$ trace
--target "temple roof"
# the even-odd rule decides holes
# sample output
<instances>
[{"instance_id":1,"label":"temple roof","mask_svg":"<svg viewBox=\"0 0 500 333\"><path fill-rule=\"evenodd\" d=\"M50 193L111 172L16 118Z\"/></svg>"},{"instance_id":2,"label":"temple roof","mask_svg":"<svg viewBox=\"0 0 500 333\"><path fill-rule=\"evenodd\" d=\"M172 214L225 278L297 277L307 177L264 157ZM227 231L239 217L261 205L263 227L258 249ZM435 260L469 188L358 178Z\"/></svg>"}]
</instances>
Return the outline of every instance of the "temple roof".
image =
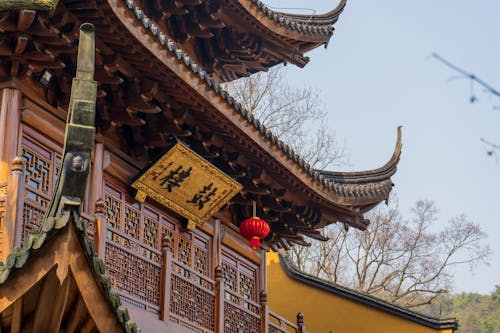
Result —
<instances>
[{"instance_id":1,"label":"temple roof","mask_svg":"<svg viewBox=\"0 0 500 333\"><path fill-rule=\"evenodd\" d=\"M252 0L211 0L207 1L193 0L159 1L150 2L143 0L127 1L127 5L134 5L148 16L148 23L166 35L186 51L200 65L219 81L228 81L260 71L264 71L278 63L292 63L301 67L305 66L309 60L304 53L321 45L326 45L333 33L333 26L337 21L346 4L346 0L341 0L338 6L330 12L320 15L300 15L277 12L270 9L260 1Z\"/></svg>"},{"instance_id":2,"label":"temple roof","mask_svg":"<svg viewBox=\"0 0 500 333\"><path fill-rule=\"evenodd\" d=\"M320 278L315 277L298 269L287 255L280 255L279 259L281 266L288 276L296 280L331 293L366 305L374 308L420 324L435 329L451 329L456 330L458 326L458 322L456 318L437 318L425 315L394 304L385 301L379 298L348 288L342 286Z\"/></svg>"},{"instance_id":3,"label":"temple roof","mask_svg":"<svg viewBox=\"0 0 500 333\"><path fill-rule=\"evenodd\" d=\"M127 6L150 32L158 38L159 42L190 70L196 74L207 85L209 89L214 91L221 97L237 112L243 117L245 122L257 130L259 136L263 136L265 140L256 140L266 151L272 151L278 148L300 170L295 173L298 178L303 178L298 172L304 172L311 178L308 183L314 183L309 187L330 204L342 206L349 206L362 213L372 208L378 203L387 199L393 186L390 177L395 173L402 149L401 136L401 128L398 128L398 136L396 146L392 157L383 167L373 170L358 172L336 172L316 170L295 151L270 131L256 118L221 87L202 67L197 65L189 55L177 46L177 44L167 38L151 24L149 19L133 0L126 0ZM369 222L363 218L362 214L351 212L358 216L352 219L348 224L361 229L365 229ZM242 136L246 135L246 124L234 124L242 129ZM281 162L284 168L292 171L289 162ZM279 158L274 153L272 158L279 162Z\"/></svg>"},{"instance_id":4,"label":"temple roof","mask_svg":"<svg viewBox=\"0 0 500 333\"><path fill-rule=\"evenodd\" d=\"M4 65L0 70L0 75L4 80L12 76L34 77L36 81L47 67L53 69L59 107L65 110L68 102L68 78L74 65L74 44L76 40L73 28L83 21L91 21L97 28L96 80L98 84L97 104L101 133L98 138L109 143L105 146L138 168L145 166L148 152L162 149L168 145L167 138L173 136L179 137L196 151L227 174L237 179L245 188L230 204L236 224L251 213L251 200L260 201L261 216L272 223L271 243L286 248L288 243L304 243L301 235L322 238L318 230L327 224L339 221L364 230L368 223L362 214L387 198L392 187L390 177L395 170L401 152L400 133L393 157L385 167L368 172L344 173L315 170L296 152L283 142L224 90L210 74L163 32L134 0L98 1L85 2L63 1L51 15L35 15L31 13L3 13L0 26L6 33L6 38L0 46L0 55ZM13 48L24 34L31 36L24 49L18 47L16 56L12 58ZM120 153L120 141L124 145Z\"/></svg>"}]
</instances>

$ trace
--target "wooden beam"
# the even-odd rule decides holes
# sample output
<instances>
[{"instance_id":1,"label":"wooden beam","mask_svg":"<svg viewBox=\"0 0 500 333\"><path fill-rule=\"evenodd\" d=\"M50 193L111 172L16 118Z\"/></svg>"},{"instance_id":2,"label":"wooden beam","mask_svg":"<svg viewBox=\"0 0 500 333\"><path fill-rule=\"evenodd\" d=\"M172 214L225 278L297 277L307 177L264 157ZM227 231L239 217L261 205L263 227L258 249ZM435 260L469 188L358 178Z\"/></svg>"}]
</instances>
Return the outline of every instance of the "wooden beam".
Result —
<instances>
[{"instance_id":1,"label":"wooden beam","mask_svg":"<svg viewBox=\"0 0 500 333\"><path fill-rule=\"evenodd\" d=\"M94 327L94 323L91 317L88 317L87 319L80 329L80 333L88 333L92 332L95 326Z\"/></svg>"},{"instance_id":2,"label":"wooden beam","mask_svg":"<svg viewBox=\"0 0 500 333\"><path fill-rule=\"evenodd\" d=\"M64 331L66 333L74 333L76 330L80 325L79 325L83 320L87 312L85 306L85 305L81 297L77 296L78 298L76 301L76 306L72 307L72 311L67 320L67 324Z\"/></svg>"},{"instance_id":3,"label":"wooden beam","mask_svg":"<svg viewBox=\"0 0 500 333\"><path fill-rule=\"evenodd\" d=\"M54 269L48 274L43 282L38 299L35 311L33 326L33 332L37 332L58 333L60 328L61 323L68 296L69 284L69 280L68 276L61 285Z\"/></svg>"},{"instance_id":4,"label":"wooden beam","mask_svg":"<svg viewBox=\"0 0 500 333\"><path fill-rule=\"evenodd\" d=\"M20 333L21 331L23 320L23 298L19 298L13 305L11 327L10 332L13 333Z\"/></svg>"},{"instance_id":5,"label":"wooden beam","mask_svg":"<svg viewBox=\"0 0 500 333\"><path fill-rule=\"evenodd\" d=\"M97 284L96 280L91 270L77 238L73 225L68 229L71 236L70 248L68 250L71 254L70 268L78 289L91 318L94 320L96 331L101 332L122 332L123 330L115 315L104 297L100 288Z\"/></svg>"}]
</instances>

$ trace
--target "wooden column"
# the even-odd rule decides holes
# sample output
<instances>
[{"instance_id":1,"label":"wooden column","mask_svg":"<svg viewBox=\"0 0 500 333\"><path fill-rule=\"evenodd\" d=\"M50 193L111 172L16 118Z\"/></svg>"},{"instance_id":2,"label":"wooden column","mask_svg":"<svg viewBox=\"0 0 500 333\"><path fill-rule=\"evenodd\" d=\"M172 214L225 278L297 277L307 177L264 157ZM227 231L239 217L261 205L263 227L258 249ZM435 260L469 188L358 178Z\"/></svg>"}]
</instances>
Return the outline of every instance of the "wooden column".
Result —
<instances>
[{"instance_id":1,"label":"wooden column","mask_svg":"<svg viewBox=\"0 0 500 333\"><path fill-rule=\"evenodd\" d=\"M307 333L307 331L305 327L304 320L304 316L302 312L299 312L297 315L297 322L298 332L296 333Z\"/></svg>"},{"instance_id":2,"label":"wooden column","mask_svg":"<svg viewBox=\"0 0 500 333\"><path fill-rule=\"evenodd\" d=\"M95 219L94 242L99 258L105 261L105 246L107 230L107 223L105 211L104 194L104 178L103 174L104 166L104 145L101 143L96 143L94 147L94 161L92 171L92 176L90 200L95 203L93 214Z\"/></svg>"},{"instance_id":3,"label":"wooden column","mask_svg":"<svg viewBox=\"0 0 500 333\"><path fill-rule=\"evenodd\" d=\"M267 292L268 294L267 285L267 277L266 254L266 250L260 249L261 254L260 273L260 283L261 291L259 295L260 296L261 312L261 333L268 333L269 327L269 307L267 301Z\"/></svg>"},{"instance_id":4,"label":"wooden column","mask_svg":"<svg viewBox=\"0 0 500 333\"><path fill-rule=\"evenodd\" d=\"M7 195L5 203L5 213L4 222L2 226L2 252L2 262L8 254L12 252L14 248L21 245L21 241L23 222L24 194L25 181L24 176L24 163L21 157L15 157L12 163L12 170L8 180L7 191Z\"/></svg>"},{"instance_id":5,"label":"wooden column","mask_svg":"<svg viewBox=\"0 0 500 333\"><path fill-rule=\"evenodd\" d=\"M1 97L0 110L0 183L7 181L10 169L10 163L18 154L19 129L20 121L21 92L19 90L12 88L5 88L1 90L0 97Z\"/></svg>"},{"instance_id":6,"label":"wooden column","mask_svg":"<svg viewBox=\"0 0 500 333\"><path fill-rule=\"evenodd\" d=\"M104 178L103 174L104 168L104 145L101 143L96 143L94 147L94 159L92 167L92 177L90 198L92 202L96 203L98 201L104 199Z\"/></svg>"},{"instance_id":7,"label":"wooden column","mask_svg":"<svg viewBox=\"0 0 500 333\"><path fill-rule=\"evenodd\" d=\"M105 251L107 228L107 221L105 211L105 204L103 200L98 200L95 205L94 212L95 223L94 238L94 244L96 248L97 254L100 259L105 260Z\"/></svg>"},{"instance_id":8,"label":"wooden column","mask_svg":"<svg viewBox=\"0 0 500 333\"><path fill-rule=\"evenodd\" d=\"M224 283L223 279L222 258L222 227L220 219L215 219L214 226L213 251L213 259L215 270L214 274L215 286L215 333L224 333Z\"/></svg>"},{"instance_id":9,"label":"wooden column","mask_svg":"<svg viewBox=\"0 0 500 333\"><path fill-rule=\"evenodd\" d=\"M160 302L160 320L167 322L169 318L169 313L171 293L171 282L172 260L172 240L167 236L162 237L162 258L161 279Z\"/></svg>"}]
</instances>

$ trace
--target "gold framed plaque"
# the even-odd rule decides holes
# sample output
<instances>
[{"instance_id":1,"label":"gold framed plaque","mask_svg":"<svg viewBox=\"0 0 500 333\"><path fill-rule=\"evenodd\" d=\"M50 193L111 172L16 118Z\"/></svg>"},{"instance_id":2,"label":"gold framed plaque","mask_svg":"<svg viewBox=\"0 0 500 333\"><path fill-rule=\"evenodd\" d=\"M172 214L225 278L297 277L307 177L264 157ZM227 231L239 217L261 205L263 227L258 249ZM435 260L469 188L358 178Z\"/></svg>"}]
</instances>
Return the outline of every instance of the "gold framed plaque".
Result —
<instances>
[{"instance_id":1,"label":"gold framed plaque","mask_svg":"<svg viewBox=\"0 0 500 333\"><path fill-rule=\"evenodd\" d=\"M187 229L192 230L197 226L202 224L221 209L228 201L243 188L240 184L197 154L181 142L178 142L158 160L139 175L133 182L131 186L137 190L136 200L143 202L148 197L169 208L184 217L188 219Z\"/></svg>"}]
</instances>

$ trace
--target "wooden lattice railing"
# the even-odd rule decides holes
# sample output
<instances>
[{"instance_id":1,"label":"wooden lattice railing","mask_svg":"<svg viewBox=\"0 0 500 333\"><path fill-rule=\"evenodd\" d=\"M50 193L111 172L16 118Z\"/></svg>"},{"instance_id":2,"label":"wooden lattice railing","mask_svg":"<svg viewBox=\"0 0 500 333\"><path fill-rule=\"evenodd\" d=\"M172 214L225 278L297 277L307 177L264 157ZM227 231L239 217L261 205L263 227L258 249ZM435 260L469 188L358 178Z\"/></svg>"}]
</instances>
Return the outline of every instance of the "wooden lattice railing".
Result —
<instances>
[{"instance_id":1,"label":"wooden lattice railing","mask_svg":"<svg viewBox=\"0 0 500 333\"><path fill-rule=\"evenodd\" d=\"M161 265L160 261L161 253L156 249L152 248L119 230L107 226L107 241L105 247L105 262L107 274L111 277L113 286L123 297L124 302L154 313L159 313L159 296L161 273Z\"/></svg>"},{"instance_id":2,"label":"wooden lattice railing","mask_svg":"<svg viewBox=\"0 0 500 333\"><path fill-rule=\"evenodd\" d=\"M271 333L295 333L299 332L299 328L298 325L282 317L277 314L270 311L269 312L269 319L268 332Z\"/></svg>"},{"instance_id":3,"label":"wooden lattice railing","mask_svg":"<svg viewBox=\"0 0 500 333\"><path fill-rule=\"evenodd\" d=\"M174 259L172 261L172 269L169 280L170 286L170 300L169 315L171 320L200 332L209 333L214 332L215 326L215 281L197 272L192 268L185 265L181 262Z\"/></svg>"},{"instance_id":4,"label":"wooden lattice railing","mask_svg":"<svg viewBox=\"0 0 500 333\"><path fill-rule=\"evenodd\" d=\"M227 333L252 332L260 332L261 328L261 306L257 303L251 300L245 298L225 288L224 295L225 295L224 308L224 332Z\"/></svg>"}]
</instances>

